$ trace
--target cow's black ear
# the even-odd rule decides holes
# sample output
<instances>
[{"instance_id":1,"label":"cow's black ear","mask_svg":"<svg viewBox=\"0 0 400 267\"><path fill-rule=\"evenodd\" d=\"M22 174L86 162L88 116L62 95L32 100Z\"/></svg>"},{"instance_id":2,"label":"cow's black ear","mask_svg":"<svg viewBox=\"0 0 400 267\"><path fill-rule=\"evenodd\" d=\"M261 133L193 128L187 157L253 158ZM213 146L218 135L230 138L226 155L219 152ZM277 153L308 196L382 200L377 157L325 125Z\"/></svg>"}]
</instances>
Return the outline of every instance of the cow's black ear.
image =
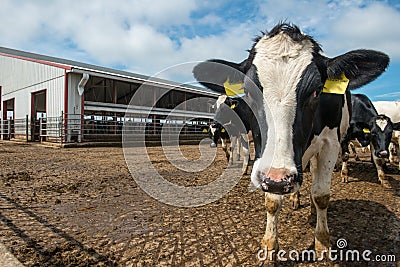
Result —
<instances>
[{"instance_id":1,"label":"cow's black ear","mask_svg":"<svg viewBox=\"0 0 400 267\"><path fill-rule=\"evenodd\" d=\"M196 65L193 69L193 74L196 79L199 83L212 90L221 93L225 94L224 83L228 81L230 83L243 83L244 79L243 66L245 65L244 62L238 63L240 64L227 61L216 59L212 59L200 63Z\"/></svg>"},{"instance_id":2,"label":"cow's black ear","mask_svg":"<svg viewBox=\"0 0 400 267\"><path fill-rule=\"evenodd\" d=\"M393 123L393 130L400 130L400 122L396 122L398 123Z\"/></svg>"},{"instance_id":3,"label":"cow's black ear","mask_svg":"<svg viewBox=\"0 0 400 267\"><path fill-rule=\"evenodd\" d=\"M355 124L354 131L356 132L360 132L369 133L371 128L372 128L372 119L371 121L367 123L365 122L356 122Z\"/></svg>"},{"instance_id":4,"label":"cow's black ear","mask_svg":"<svg viewBox=\"0 0 400 267\"><path fill-rule=\"evenodd\" d=\"M328 78L340 78L343 73L350 81L348 87L350 89L355 89L367 84L375 79L384 72L387 67L389 63L389 57L384 53L372 50L354 50L334 58L327 60L327 74Z\"/></svg>"}]
</instances>

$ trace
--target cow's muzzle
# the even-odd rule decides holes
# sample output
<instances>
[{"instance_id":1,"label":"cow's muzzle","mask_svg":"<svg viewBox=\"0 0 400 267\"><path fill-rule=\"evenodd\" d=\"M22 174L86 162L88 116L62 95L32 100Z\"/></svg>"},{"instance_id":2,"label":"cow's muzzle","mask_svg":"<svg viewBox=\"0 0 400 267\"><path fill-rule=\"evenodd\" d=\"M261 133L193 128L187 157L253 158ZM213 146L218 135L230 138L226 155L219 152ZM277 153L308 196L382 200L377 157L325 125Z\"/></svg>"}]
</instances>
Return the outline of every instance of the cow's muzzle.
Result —
<instances>
[{"instance_id":1,"label":"cow's muzzle","mask_svg":"<svg viewBox=\"0 0 400 267\"><path fill-rule=\"evenodd\" d=\"M388 158L389 157L389 153L385 150L381 150L383 151L379 151L377 154L378 157L381 158Z\"/></svg>"},{"instance_id":2,"label":"cow's muzzle","mask_svg":"<svg viewBox=\"0 0 400 267\"><path fill-rule=\"evenodd\" d=\"M266 174L266 172L258 171L257 175L261 183L261 189L266 192L271 193L282 195L292 193L296 191L300 186L299 175L295 174L291 174L285 170L279 169L275 169L271 168Z\"/></svg>"}]
</instances>

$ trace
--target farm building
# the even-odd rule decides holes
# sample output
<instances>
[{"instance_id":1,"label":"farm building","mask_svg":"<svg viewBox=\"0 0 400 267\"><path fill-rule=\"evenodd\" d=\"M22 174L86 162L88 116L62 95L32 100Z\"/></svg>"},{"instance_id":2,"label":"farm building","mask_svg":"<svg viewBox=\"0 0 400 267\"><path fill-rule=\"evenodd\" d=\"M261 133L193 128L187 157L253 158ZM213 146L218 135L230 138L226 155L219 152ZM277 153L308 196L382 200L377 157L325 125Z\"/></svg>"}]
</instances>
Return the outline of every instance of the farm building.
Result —
<instances>
[{"instance_id":1,"label":"farm building","mask_svg":"<svg viewBox=\"0 0 400 267\"><path fill-rule=\"evenodd\" d=\"M172 127L181 127L184 137L203 135L204 125L214 116L210 112L206 97L215 99L218 95L204 88L158 79L152 79L146 76L118 70L42 55L0 47L0 88L1 132L2 139L23 138L29 141L43 141L72 142L105 141L121 140L122 126L126 121L126 111L129 106L129 122L132 127L146 127L146 135L156 137L160 134L160 128L165 126ZM197 99L188 107L185 103L191 99ZM134 95L134 101L130 102Z\"/></svg>"}]
</instances>

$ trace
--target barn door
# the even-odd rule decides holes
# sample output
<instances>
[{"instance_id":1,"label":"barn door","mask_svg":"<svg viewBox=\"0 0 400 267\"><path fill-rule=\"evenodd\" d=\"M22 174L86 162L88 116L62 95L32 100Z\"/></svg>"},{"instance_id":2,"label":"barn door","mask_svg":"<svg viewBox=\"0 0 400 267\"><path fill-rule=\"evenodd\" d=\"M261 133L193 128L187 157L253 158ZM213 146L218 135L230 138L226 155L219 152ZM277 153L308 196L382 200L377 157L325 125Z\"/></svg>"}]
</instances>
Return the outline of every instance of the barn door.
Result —
<instances>
[{"instance_id":1,"label":"barn door","mask_svg":"<svg viewBox=\"0 0 400 267\"><path fill-rule=\"evenodd\" d=\"M40 141L40 135L44 134L45 128L45 124L47 116L46 109L46 90L43 90L38 92L32 93L31 102L32 103L31 108L31 141ZM41 127L43 128L41 133L40 132ZM43 137L42 140L44 139Z\"/></svg>"},{"instance_id":2,"label":"barn door","mask_svg":"<svg viewBox=\"0 0 400 267\"><path fill-rule=\"evenodd\" d=\"M3 123L2 127L3 131L3 140L8 140L12 138L14 138L15 128L14 129L14 124L15 108L14 110L15 104L14 102L15 98L4 101L3 102Z\"/></svg>"}]
</instances>

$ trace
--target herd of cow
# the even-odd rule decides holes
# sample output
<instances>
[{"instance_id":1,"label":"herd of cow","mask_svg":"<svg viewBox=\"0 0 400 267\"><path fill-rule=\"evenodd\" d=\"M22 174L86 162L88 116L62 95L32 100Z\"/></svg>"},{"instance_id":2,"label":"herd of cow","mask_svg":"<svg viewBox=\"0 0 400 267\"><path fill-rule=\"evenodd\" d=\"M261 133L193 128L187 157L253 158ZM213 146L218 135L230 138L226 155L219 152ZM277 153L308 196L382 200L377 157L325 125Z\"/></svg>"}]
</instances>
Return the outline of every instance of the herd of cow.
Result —
<instances>
[{"instance_id":1,"label":"herd of cow","mask_svg":"<svg viewBox=\"0 0 400 267\"><path fill-rule=\"evenodd\" d=\"M350 90L358 88L372 81L385 71L389 63L389 57L381 52L363 49L351 51L333 58L328 58L314 39L300 31L297 26L287 23L280 23L270 31L255 39L247 59L237 63L214 59L199 63L193 70L194 77L203 85L221 94L214 105L215 111L214 121L210 126L212 146L216 147L219 138L230 162L236 143L243 144L244 159L242 172L247 173L249 158L248 134L251 130L255 151L255 157L251 174L251 180L254 186L264 191L267 214L266 230L262 242L262 249L268 252L268 259L275 262L278 249L277 222L284 194L296 195L302 183L304 168L309 164L312 177L311 199L312 209L316 212L315 245L316 255L327 258L331 247L327 219L327 209L329 201L332 174L340 152L343 160L342 179L347 182L347 161L349 153L349 143L356 140L363 146L370 146L372 157L378 171L378 178L383 186L389 186L382 169L383 164L390 154L389 147L391 142L399 147L400 113L396 103L372 103L365 95L351 94ZM230 136L232 149L226 149L226 142Z\"/></svg>"}]
</instances>

